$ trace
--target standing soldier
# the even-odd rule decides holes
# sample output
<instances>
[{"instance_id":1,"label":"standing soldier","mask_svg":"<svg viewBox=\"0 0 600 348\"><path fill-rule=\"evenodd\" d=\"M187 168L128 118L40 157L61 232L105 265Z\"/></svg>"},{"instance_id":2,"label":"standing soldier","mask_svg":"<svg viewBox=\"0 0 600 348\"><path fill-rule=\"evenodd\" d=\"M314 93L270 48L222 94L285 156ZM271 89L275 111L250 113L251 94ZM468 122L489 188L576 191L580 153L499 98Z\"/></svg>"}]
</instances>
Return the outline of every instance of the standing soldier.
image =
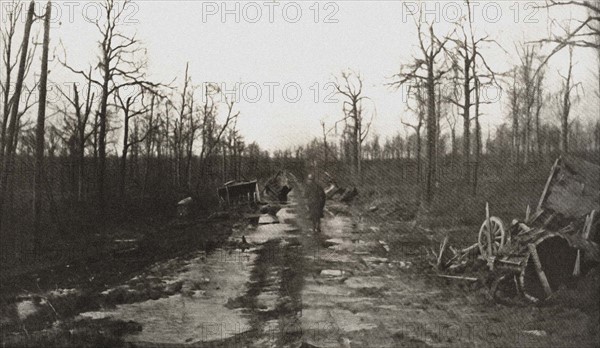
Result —
<instances>
[{"instance_id":1,"label":"standing soldier","mask_svg":"<svg viewBox=\"0 0 600 348\"><path fill-rule=\"evenodd\" d=\"M323 188L314 180L314 176L311 174L309 174L306 186L305 195L308 210L311 222L312 222L312 228L313 232L321 232L320 219L324 216L323 211L325 204L326 196Z\"/></svg>"}]
</instances>

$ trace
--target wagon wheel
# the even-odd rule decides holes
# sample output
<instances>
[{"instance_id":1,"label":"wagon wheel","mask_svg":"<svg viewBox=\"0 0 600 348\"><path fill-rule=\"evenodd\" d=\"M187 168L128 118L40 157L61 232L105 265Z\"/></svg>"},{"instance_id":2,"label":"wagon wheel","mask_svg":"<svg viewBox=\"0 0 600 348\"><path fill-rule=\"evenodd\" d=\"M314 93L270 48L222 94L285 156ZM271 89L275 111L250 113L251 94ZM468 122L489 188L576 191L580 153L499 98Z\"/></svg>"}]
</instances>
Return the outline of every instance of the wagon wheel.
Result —
<instances>
[{"instance_id":1,"label":"wagon wheel","mask_svg":"<svg viewBox=\"0 0 600 348\"><path fill-rule=\"evenodd\" d=\"M488 235L488 226L487 221L484 221L480 229L478 239L478 243L481 255L487 259L489 257L497 254L498 250L504 246L506 241L506 234L505 229L503 223L501 219L497 217L490 217L491 236L492 244L492 253L493 254L489 255L487 233Z\"/></svg>"}]
</instances>

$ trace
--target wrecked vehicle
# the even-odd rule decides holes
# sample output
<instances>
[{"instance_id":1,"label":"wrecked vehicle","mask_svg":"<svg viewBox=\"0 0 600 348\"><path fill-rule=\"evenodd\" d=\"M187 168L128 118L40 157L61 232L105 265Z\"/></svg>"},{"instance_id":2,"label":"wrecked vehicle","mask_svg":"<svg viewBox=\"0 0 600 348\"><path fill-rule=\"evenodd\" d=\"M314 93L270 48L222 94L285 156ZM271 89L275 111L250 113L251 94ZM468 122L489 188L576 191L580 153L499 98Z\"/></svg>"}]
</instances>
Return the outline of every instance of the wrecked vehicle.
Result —
<instances>
[{"instance_id":1,"label":"wrecked vehicle","mask_svg":"<svg viewBox=\"0 0 600 348\"><path fill-rule=\"evenodd\" d=\"M226 183L217 190L221 205L232 206L243 204L257 204L260 200L260 194L256 180L252 181L246 182L231 181Z\"/></svg>"},{"instance_id":2,"label":"wrecked vehicle","mask_svg":"<svg viewBox=\"0 0 600 348\"><path fill-rule=\"evenodd\" d=\"M282 203L286 203L288 194L292 191L287 174L285 171L280 170L272 177L266 182L264 186L263 193L274 201Z\"/></svg>"},{"instance_id":3,"label":"wrecked vehicle","mask_svg":"<svg viewBox=\"0 0 600 348\"><path fill-rule=\"evenodd\" d=\"M356 187L345 188L338 186L337 182L329 173L325 172L325 176L326 176L329 182L329 186L325 189L325 193L326 199L331 200L337 199L338 200L345 203L349 203L359 194Z\"/></svg>"},{"instance_id":4,"label":"wrecked vehicle","mask_svg":"<svg viewBox=\"0 0 600 348\"><path fill-rule=\"evenodd\" d=\"M503 222L497 217L489 216L489 209L486 205L486 219L480 228L477 245L481 256L486 261L495 278L491 291L493 297L498 299L507 294L522 296L533 302L546 300L562 285L567 283L575 276L583 274L583 266L600 262L599 251L598 212L600 208L600 166L588 162L577 158L564 156L557 159L553 166L535 212L531 213L528 207L524 221L513 220L509 228L505 229Z\"/></svg>"}]
</instances>

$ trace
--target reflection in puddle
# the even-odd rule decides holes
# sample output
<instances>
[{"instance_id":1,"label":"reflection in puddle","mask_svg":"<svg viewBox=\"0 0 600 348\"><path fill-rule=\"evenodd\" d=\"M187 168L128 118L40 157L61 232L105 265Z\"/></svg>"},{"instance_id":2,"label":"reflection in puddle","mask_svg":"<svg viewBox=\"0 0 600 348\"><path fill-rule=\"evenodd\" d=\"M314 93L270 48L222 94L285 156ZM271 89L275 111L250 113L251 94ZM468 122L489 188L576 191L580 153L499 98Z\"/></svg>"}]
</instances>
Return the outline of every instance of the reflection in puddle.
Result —
<instances>
[{"instance_id":1,"label":"reflection in puddle","mask_svg":"<svg viewBox=\"0 0 600 348\"><path fill-rule=\"evenodd\" d=\"M246 286L256 255L252 253L245 253L244 262L233 262L229 259L224 259L223 254L217 252L207 256L201 255L189 260L185 268L174 274L167 269L160 277L163 282L181 281L183 284L181 293L169 297L129 304L118 305L113 309L84 313L79 316L95 319L110 317L117 320L134 321L142 325L142 331L125 337L130 342L165 343L183 343L206 342L225 339L238 335L251 329L247 317L242 313L242 309L231 309L226 307L227 301L242 295L246 290Z\"/></svg>"}]
</instances>

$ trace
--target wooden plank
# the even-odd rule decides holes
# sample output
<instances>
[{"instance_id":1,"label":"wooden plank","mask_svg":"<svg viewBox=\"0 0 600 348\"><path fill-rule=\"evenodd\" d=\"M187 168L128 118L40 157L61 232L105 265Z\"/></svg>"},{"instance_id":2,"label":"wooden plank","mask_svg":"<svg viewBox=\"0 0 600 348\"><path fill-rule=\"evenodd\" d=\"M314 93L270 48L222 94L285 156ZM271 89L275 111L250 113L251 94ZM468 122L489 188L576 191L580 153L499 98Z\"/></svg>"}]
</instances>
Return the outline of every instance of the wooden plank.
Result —
<instances>
[{"instance_id":1,"label":"wooden plank","mask_svg":"<svg viewBox=\"0 0 600 348\"><path fill-rule=\"evenodd\" d=\"M553 294L544 271L543 270L537 251L536 246L532 243L528 244L528 248L531 254L532 259L534 263L535 269L543 289L547 297L549 297Z\"/></svg>"},{"instance_id":2,"label":"wooden plank","mask_svg":"<svg viewBox=\"0 0 600 348\"><path fill-rule=\"evenodd\" d=\"M562 157L559 157L555 162L551 170L551 173L548 179L537 207L538 212L543 210L542 208L543 204L547 197L549 188L553 178L555 174Z\"/></svg>"},{"instance_id":3,"label":"wooden plank","mask_svg":"<svg viewBox=\"0 0 600 348\"><path fill-rule=\"evenodd\" d=\"M446 235L440 247L440 251L438 255L437 264L437 269L442 269L442 264L444 260L445 250L446 252L448 245L449 237L450 236Z\"/></svg>"},{"instance_id":4,"label":"wooden plank","mask_svg":"<svg viewBox=\"0 0 600 348\"><path fill-rule=\"evenodd\" d=\"M436 275L439 277L451 279L465 280L470 281L478 281L478 278L461 276L456 276L444 275L438 274L440 275Z\"/></svg>"},{"instance_id":5,"label":"wooden plank","mask_svg":"<svg viewBox=\"0 0 600 348\"><path fill-rule=\"evenodd\" d=\"M586 240L590 237L589 236L594 219L596 211L594 209L586 218L585 224L582 231L582 237L585 241ZM581 273L581 251L579 248L577 251L577 256L574 267L573 272L573 276L579 276Z\"/></svg>"},{"instance_id":6,"label":"wooden plank","mask_svg":"<svg viewBox=\"0 0 600 348\"><path fill-rule=\"evenodd\" d=\"M490 217L489 204L490 203L486 202L486 221L488 233L487 232L488 250L488 257L494 256L492 254L492 244L493 240L491 234L491 224Z\"/></svg>"}]
</instances>

